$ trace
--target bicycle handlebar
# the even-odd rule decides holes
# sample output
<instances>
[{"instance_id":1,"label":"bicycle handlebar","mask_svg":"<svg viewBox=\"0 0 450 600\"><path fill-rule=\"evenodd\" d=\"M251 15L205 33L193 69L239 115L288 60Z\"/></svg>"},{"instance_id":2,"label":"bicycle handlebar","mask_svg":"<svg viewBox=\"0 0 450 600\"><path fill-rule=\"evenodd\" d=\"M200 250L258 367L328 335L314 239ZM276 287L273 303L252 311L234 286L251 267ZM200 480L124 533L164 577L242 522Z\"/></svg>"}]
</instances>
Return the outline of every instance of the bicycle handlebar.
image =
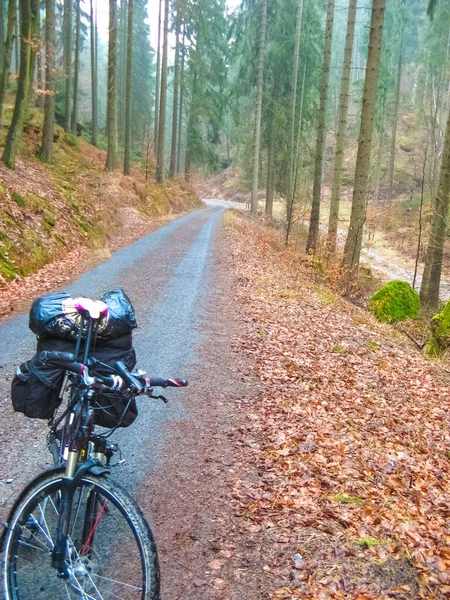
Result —
<instances>
[{"instance_id":1,"label":"bicycle handlebar","mask_svg":"<svg viewBox=\"0 0 450 600\"><path fill-rule=\"evenodd\" d=\"M149 377L150 387L164 387L162 388L170 387L185 387L188 385L188 381L185 379L170 378L154 377Z\"/></svg>"},{"instance_id":2,"label":"bicycle handlebar","mask_svg":"<svg viewBox=\"0 0 450 600\"><path fill-rule=\"evenodd\" d=\"M119 377L117 375L105 376L95 375L93 383L98 383L112 389L122 389L120 377L130 386L136 395L141 394L154 387L186 387L188 383L187 379L153 377L149 377L145 375L137 376L130 372L126 367L123 362L119 361L114 365ZM84 364L75 361L75 357L72 353L51 351L44 351L39 354L39 359L45 362L51 362L62 367L67 370L84 376L88 374L88 370Z\"/></svg>"}]
</instances>

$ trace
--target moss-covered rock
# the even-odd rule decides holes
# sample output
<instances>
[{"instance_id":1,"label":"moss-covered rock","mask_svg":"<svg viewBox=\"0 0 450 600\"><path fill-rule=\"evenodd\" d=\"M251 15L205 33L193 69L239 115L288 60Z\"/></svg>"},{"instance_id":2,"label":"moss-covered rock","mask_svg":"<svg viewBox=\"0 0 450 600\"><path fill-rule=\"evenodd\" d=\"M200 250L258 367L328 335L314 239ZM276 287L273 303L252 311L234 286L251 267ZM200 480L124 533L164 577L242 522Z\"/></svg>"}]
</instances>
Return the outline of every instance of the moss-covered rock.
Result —
<instances>
[{"instance_id":1,"label":"moss-covered rock","mask_svg":"<svg viewBox=\"0 0 450 600\"><path fill-rule=\"evenodd\" d=\"M431 322L432 336L425 346L424 350L427 355L433 358L437 358L443 354L450 346L450 301L448 301L443 308L441 312L437 314L433 317Z\"/></svg>"},{"instance_id":2,"label":"moss-covered rock","mask_svg":"<svg viewBox=\"0 0 450 600\"><path fill-rule=\"evenodd\" d=\"M406 282L399 280L394 280L385 285L372 296L369 302L368 308L380 322L395 323L410 318L417 318L420 308L420 302L418 293Z\"/></svg>"}]
</instances>

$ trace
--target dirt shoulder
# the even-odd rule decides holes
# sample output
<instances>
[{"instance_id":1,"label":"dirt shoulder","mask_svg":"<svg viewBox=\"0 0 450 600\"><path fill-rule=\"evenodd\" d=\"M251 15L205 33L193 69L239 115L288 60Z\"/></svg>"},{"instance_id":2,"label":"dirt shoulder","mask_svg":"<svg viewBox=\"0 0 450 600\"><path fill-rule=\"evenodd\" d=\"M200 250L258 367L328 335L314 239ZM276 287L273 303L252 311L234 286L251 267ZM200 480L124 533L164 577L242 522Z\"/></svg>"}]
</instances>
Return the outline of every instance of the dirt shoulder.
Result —
<instances>
[{"instance_id":1,"label":"dirt shoulder","mask_svg":"<svg viewBox=\"0 0 450 600\"><path fill-rule=\"evenodd\" d=\"M160 552L165 600L222 598L227 600L294 599L319 599L444 598L450 596L450 563L448 518L449 472L448 381L398 334L376 323L371 316L315 284L297 254L279 245L275 234L244 218L227 214L225 230L218 235L214 265L215 290L202 330L206 340L196 370L196 388L187 399L187 418L170 426L167 439L168 458L158 473L152 475L142 499L149 506Z\"/></svg>"}]
</instances>

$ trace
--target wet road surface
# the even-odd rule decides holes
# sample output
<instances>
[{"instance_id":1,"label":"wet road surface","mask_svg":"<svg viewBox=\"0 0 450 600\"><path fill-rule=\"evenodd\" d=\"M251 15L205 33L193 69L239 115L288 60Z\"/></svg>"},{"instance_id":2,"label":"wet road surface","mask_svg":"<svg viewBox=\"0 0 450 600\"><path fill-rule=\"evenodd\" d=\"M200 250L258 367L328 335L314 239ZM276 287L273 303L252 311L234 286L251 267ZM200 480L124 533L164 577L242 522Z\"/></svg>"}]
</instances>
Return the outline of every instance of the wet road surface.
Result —
<instances>
[{"instance_id":1,"label":"wet road surface","mask_svg":"<svg viewBox=\"0 0 450 600\"><path fill-rule=\"evenodd\" d=\"M128 247L118 251L105 263L88 272L66 289L70 294L98 297L108 290L122 285L133 302L139 327L134 334L134 344L138 359L138 365L152 375L189 377L196 360L196 350L203 341L198 326L210 287L209 274L215 229L227 206L220 203L209 203L207 208L186 215L170 223ZM0 326L0 521L5 520L8 509L18 492L35 475L52 463L44 441L47 430L45 421L31 420L13 412L9 397L10 383L16 366L34 355L35 339L28 327L28 315L22 315ZM165 461L160 449L164 436L165 422L183 417L183 390L170 390L167 394L170 401L168 406L147 399L138 399L139 417L129 429L117 431L112 439L119 444L125 463L113 471L113 476L131 491L144 479L148 471Z\"/></svg>"}]
</instances>

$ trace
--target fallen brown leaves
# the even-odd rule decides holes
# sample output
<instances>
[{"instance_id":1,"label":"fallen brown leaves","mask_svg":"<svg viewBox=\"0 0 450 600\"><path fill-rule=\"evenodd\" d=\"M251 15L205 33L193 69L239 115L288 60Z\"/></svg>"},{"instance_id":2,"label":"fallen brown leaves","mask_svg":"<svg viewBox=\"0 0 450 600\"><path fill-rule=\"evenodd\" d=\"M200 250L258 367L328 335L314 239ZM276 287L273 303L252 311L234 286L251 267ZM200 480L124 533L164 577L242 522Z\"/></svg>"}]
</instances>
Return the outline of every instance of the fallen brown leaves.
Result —
<instances>
[{"instance_id":1,"label":"fallen brown leaves","mask_svg":"<svg viewBox=\"0 0 450 600\"><path fill-rule=\"evenodd\" d=\"M248 419L243 434L247 453L259 476L250 480L236 476L233 492L236 513L249 533L268 532L276 543L268 552L266 574L286 584L273 591L272 598L450 598L450 461L450 415L447 401L449 386L426 359L396 332L375 322L369 315L314 284L296 252L282 248L275 234L240 216L227 217L231 234L231 245L239 283L236 293L246 326L235 348L253 359L255 372L264 385L264 392L252 406L244 405Z\"/></svg>"}]
</instances>

